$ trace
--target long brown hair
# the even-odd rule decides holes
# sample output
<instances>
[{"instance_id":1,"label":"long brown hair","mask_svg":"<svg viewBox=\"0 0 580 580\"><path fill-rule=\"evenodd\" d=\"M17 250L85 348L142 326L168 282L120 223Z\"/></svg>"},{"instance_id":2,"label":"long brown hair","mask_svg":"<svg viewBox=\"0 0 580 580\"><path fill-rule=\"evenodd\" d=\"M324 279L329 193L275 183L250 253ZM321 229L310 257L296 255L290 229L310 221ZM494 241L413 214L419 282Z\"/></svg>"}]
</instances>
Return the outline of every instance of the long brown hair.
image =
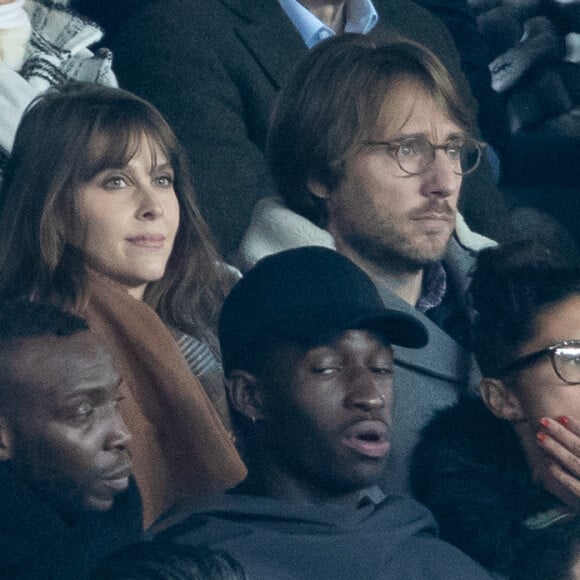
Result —
<instances>
[{"instance_id":1,"label":"long brown hair","mask_svg":"<svg viewBox=\"0 0 580 580\"><path fill-rule=\"evenodd\" d=\"M153 153L158 146L173 167L175 178L174 185L180 208L180 224L164 277L148 285L144 300L154 308L164 321L187 333L204 337L213 326L228 284L228 276L213 243L209 230L197 207L187 158L175 135L161 114L149 103L126 91L93 85L75 84L58 93L46 94L34 101L21 120L11 156L8 161L0 194L0 295L7 297L31 297L54 301L73 311L82 311L86 294L86 273L82 252L69 244L70 233L78 221L77 192L80 185L106 168L125 166L135 154L144 135Z\"/></svg>"}]
</instances>

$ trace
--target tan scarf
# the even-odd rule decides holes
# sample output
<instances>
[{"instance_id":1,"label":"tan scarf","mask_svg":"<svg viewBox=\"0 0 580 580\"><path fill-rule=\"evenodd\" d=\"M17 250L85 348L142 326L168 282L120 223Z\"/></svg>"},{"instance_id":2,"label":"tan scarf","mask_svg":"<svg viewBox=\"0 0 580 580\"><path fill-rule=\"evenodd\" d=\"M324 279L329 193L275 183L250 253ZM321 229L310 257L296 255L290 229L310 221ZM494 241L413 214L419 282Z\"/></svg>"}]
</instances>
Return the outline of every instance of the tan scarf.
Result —
<instances>
[{"instance_id":1,"label":"tan scarf","mask_svg":"<svg viewBox=\"0 0 580 580\"><path fill-rule=\"evenodd\" d=\"M92 330L99 334L112 353L123 382L120 394L125 398L120 404L121 412L132 435L130 446L135 476L143 498L145 527L149 526L163 511L180 500L220 492L234 485L245 477L245 468L235 448L231 434L226 430L198 380L192 373L169 330L155 312L146 304L131 297L126 290L108 279L91 273L88 306L84 314Z\"/></svg>"}]
</instances>

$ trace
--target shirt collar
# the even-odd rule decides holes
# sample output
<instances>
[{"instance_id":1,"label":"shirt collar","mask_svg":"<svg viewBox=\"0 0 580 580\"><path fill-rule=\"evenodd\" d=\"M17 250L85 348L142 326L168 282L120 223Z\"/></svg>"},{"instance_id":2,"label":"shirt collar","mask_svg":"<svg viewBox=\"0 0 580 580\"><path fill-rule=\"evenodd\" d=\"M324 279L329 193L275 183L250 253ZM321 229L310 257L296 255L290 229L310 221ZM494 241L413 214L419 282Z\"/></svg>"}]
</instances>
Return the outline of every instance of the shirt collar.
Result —
<instances>
[{"instance_id":1,"label":"shirt collar","mask_svg":"<svg viewBox=\"0 0 580 580\"><path fill-rule=\"evenodd\" d=\"M442 302L447 290L447 275L442 263L438 262L424 268L422 289L421 296L415 307L421 312L424 313L433 308L439 306Z\"/></svg>"},{"instance_id":2,"label":"shirt collar","mask_svg":"<svg viewBox=\"0 0 580 580\"><path fill-rule=\"evenodd\" d=\"M357 508L359 509L364 507L370 505L376 508L387 498L386 494L376 485L365 489L361 491L360 498L357 504Z\"/></svg>"},{"instance_id":3,"label":"shirt collar","mask_svg":"<svg viewBox=\"0 0 580 580\"><path fill-rule=\"evenodd\" d=\"M312 48L324 39L335 35L334 31L315 16L297 0L278 0L280 4L302 37L308 48ZM345 28L345 32L366 34L374 27L378 19L378 15L371 0L347 0L346 8L347 12L347 18Z\"/></svg>"}]
</instances>

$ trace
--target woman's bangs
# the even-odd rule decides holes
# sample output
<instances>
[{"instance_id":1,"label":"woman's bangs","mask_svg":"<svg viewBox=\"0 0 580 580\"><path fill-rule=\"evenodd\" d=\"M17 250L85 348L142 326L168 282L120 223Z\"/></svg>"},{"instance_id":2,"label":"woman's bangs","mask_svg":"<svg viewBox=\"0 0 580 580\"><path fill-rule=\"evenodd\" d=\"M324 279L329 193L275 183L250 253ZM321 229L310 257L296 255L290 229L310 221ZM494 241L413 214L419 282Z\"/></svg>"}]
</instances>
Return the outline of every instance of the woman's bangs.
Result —
<instances>
[{"instance_id":1,"label":"woman's bangs","mask_svg":"<svg viewBox=\"0 0 580 580\"><path fill-rule=\"evenodd\" d=\"M88 139L84 154L85 159L82 167L81 174L82 181L88 181L105 169L125 167L134 156L138 149L139 143L138 133L133 130L127 130L127 128L113 125L105 126L101 125L93 127Z\"/></svg>"},{"instance_id":2,"label":"woman's bangs","mask_svg":"<svg viewBox=\"0 0 580 580\"><path fill-rule=\"evenodd\" d=\"M120 118L109 118L97 120L94 124L88 137L81 179L87 181L106 169L125 167L138 152L141 146L146 145L149 150L153 167L157 165L157 155L160 151L167 157L168 161L172 162L172 156L165 145L163 137L157 127L146 119L124 116Z\"/></svg>"}]
</instances>

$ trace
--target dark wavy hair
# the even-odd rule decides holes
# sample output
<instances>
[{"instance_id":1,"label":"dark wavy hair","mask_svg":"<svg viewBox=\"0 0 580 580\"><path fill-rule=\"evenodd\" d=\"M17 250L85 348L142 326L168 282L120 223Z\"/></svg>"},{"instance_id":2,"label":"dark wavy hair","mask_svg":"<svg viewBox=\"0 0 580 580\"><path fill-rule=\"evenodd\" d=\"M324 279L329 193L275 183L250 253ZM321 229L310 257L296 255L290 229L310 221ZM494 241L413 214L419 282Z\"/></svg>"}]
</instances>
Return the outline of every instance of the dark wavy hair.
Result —
<instances>
[{"instance_id":1,"label":"dark wavy hair","mask_svg":"<svg viewBox=\"0 0 580 580\"><path fill-rule=\"evenodd\" d=\"M180 224L164 277L148 285L144 299L168 323L189 334L205 336L212 331L229 282L207 226L199 211L189 171L189 162L174 133L159 111L146 101L126 91L90 84L75 83L58 93L49 93L35 100L24 115L17 132L12 154L8 161L0 194L0 297L23 297L54 301L70 310L82 313L86 290L86 273L82 253L69 244L70 233L78 223L77 192L80 185L106 168L125 166L135 154L143 137L149 142L151 155L157 146L168 159L175 173L175 188L180 210Z\"/></svg>"},{"instance_id":2,"label":"dark wavy hair","mask_svg":"<svg viewBox=\"0 0 580 580\"><path fill-rule=\"evenodd\" d=\"M524 241L500 247L485 249L479 253L471 288L473 304L477 313L473 327L473 350L484 377L500 378L501 369L513 361L520 346L530 339L536 317L547 307L558 303L580 292L580 263L576 257L565 256L545 246L528 241Z\"/></svg>"},{"instance_id":3,"label":"dark wavy hair","mask_svg":"<svg viewBox=\"0 0 580 580\"><path fill-rule=\"evenodd\" d=\"M327 218L324 202L313 195L308 188L308 180L316 180L333 190L342 180L345 161L355 155L363 146L363 142L370 137L386 99L399 86L401 78L410 78L417 82L417 87L423 87L447 115L468 134L476 134L476 124L473 112L463 100L446 68L431 51L416 42L402 38L385 43L357 34L345 34L328 39L316 46L294 70L277 97L271 120L267 148L268 158L279 190L289 208L323 227Z\"/></svg>"}]
</instances>

